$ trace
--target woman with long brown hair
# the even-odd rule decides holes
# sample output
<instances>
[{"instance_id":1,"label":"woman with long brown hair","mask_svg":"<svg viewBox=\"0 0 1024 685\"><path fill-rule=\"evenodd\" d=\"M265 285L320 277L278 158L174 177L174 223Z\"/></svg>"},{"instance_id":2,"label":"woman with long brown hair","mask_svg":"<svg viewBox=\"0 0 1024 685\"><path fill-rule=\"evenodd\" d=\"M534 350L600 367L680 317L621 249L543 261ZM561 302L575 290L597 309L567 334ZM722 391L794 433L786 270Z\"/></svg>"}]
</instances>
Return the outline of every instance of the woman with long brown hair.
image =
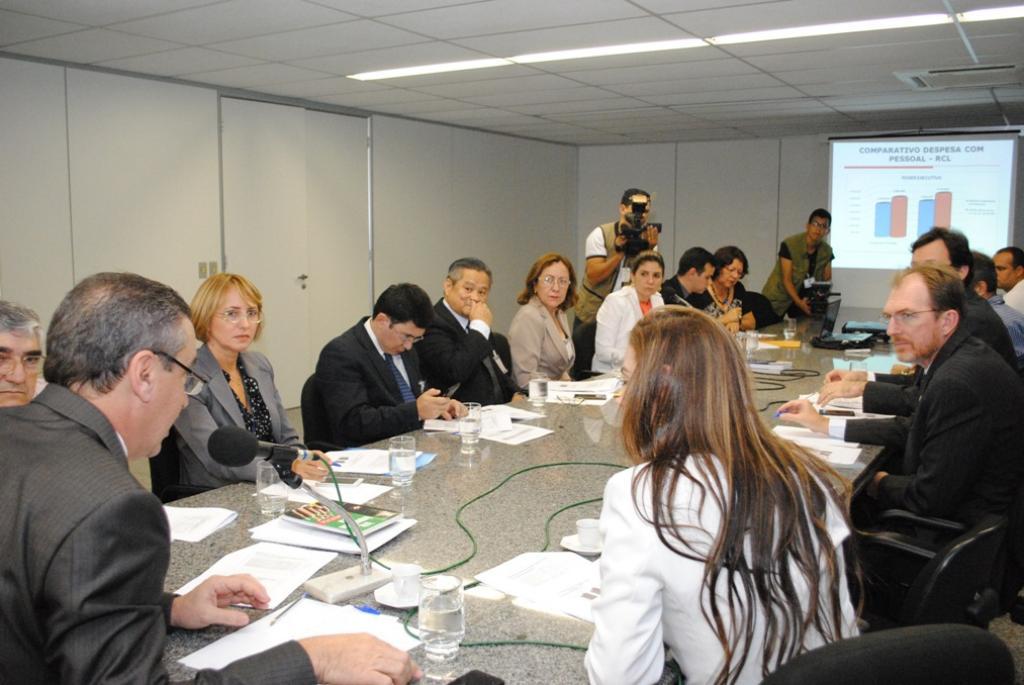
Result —
<instances>
[{"instance_id":1,"label":"woman with long brown hair","mask_svg":"<svg viewBox=\"0 0 1024 685\"><path fill-rule=\"evenodd\" d=\"M613 476L606 485L602 515L601 597L594 604L595 631L585 660L591 683L656 683L664 667L663 642L690 683L756 683L796 654L856 633L855 615L847 587L842 542L851 533L847 517L848 488L826 463L775 435L760 418L743 357L731 335L710 317L693 309L669 305L640 320L632 331L622 372L628 382L622 399L624 446L636 466Z\"/></svg>"}]
</instances>

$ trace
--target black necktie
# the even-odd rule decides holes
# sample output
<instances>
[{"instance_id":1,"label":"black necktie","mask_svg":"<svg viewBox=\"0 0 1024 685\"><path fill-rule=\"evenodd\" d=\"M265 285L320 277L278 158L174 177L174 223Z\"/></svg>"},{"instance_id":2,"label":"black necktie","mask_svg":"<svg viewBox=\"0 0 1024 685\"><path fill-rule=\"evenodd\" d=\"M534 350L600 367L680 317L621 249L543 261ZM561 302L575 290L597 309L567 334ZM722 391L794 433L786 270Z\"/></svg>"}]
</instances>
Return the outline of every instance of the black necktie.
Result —
<instances>
[{"instance_id":1,"label":"black necktie","mask_svg":"<svg viewBox=\"0 0 1024 685\"><path fill-rule=\"evenodd\" d=\"M402 375L390 354L384 354L384 359L398 386L403 402L415 401L415 397L408 383Z\"/></svg>"}]
</instances>

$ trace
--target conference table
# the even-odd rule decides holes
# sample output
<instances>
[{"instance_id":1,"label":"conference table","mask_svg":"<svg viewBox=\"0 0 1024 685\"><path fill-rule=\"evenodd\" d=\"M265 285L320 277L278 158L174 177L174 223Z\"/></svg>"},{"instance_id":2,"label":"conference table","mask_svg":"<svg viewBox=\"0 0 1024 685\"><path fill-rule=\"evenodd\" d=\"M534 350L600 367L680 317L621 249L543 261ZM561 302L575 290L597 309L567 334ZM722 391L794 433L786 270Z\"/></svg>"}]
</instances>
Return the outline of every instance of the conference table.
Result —
<instances>
[{"instance_id":1,"label":"conference table","mask_svg":"<svg viewBox=\"0 0 1024 685\"><path fill-rule=\"evenodd\" d=\"M384 562L416 563L428 571L465 561L449 572L467 580L524 552L559 551L561 537L575 533L576 519L599 516L604 485L613 472L630 465L620 441L618 401L599 406L547 403L545 418L530 422L555 432L516 447L483 440L472 453L462 453L458 436L447 433L416 431L417 449L437 454L433 462L417 472L412 486L399 495L397 488L370 503L384 508L399 509L419 523L376 551L374 557ZM525 606L508 598L482 598L468 592L465 602L466 638L451 670L460 674L475 668L502 678L507 683L586 683L583 655L593 629L591 623ZM175 502L174 506L222 506L238 512L237 521L198 543L173 542L165 589L174 591L231 551L253 544L248 529L266 521L259 513L251 482L232 485ZM821 323L813 319L799 322L800 347L757 352L754 359L790 361L794 370L787 376L755 375L756 394L762 414L772 425L778 403L818 389L828 369L864 365L864 357L813 348L807 342ZM192 673L176 661L230 631L216 627L198 631L176 631L169 636L163 660L174 680ZM836 468L847 478L860 483L878 449L865 448L856 464ZM353 566L359 558L341 554L317 575ZM476 543L456 523L456 511L464 504L492 489L491 493L464 508L461 522L471 533ZM851 311L846 318L877 318L877 312ZM355 601L378 607L371 594ZM412 655L422 665L425 659L421 646ZM781 338L781 324L764 330ZM564 507L551 521L549 535L545 536L545 521ZM385 614L403 615L403 611L380 607ZM472 643L513 642L489 647ZM250 611L254 621L265 612ZM541 646L536 642L578 647ZM876 346L874 353L885 352L886 346Z\"/></svg>"}]
</instances>

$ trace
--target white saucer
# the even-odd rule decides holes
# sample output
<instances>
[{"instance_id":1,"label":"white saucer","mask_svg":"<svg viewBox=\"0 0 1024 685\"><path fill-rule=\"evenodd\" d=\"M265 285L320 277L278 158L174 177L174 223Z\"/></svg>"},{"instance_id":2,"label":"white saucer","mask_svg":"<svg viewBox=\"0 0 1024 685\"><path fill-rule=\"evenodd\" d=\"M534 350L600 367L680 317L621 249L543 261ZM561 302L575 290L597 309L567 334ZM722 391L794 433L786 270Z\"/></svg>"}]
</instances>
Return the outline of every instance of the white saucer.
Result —
<instances>
[{"instance_id":1,"label":"white saucer","mask_svg":"<svg viewBox=\"0 0 1024 685\"><path fill-rule=\"evenodd\" d=\"M395 592L393 583L389 583L374 591L374 596L377 602L383 605L395 608L410 608L418 606L418 599L416 598L409 600L400 599Z\"/></svg>"},{"instance_id":2,"label":"white saucer","mask_svg":"<svg viewBox=\"0 0 1024 685\"><path fill-rule=\"evenodd\" d=\"M582 555L587 555L589 556L601 554L602 550L600 546L596 548L585 547L580 544L578 535L575 534L563 537L560 544L564 548Z\"/></svg>"}]
</instances>

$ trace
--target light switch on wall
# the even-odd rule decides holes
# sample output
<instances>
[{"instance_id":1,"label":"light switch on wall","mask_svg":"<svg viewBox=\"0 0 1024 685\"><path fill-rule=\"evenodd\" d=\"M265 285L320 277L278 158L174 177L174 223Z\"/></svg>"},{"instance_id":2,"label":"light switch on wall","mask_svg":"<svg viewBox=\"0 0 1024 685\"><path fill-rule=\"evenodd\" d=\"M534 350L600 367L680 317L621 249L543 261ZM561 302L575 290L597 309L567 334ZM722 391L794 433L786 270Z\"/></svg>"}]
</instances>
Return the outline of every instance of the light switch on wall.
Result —
<instances>
[{"instance_id":1,"label":"light switch on wall","mask_svg":"<svg viewBox=\"0 0 1024 685\"><path fill-rule=\"evenodd\" d=\"M208 272L207 262L199 262L198 267L198 277L201 279L206 279Z\"/></svg>"}]
</instances>

